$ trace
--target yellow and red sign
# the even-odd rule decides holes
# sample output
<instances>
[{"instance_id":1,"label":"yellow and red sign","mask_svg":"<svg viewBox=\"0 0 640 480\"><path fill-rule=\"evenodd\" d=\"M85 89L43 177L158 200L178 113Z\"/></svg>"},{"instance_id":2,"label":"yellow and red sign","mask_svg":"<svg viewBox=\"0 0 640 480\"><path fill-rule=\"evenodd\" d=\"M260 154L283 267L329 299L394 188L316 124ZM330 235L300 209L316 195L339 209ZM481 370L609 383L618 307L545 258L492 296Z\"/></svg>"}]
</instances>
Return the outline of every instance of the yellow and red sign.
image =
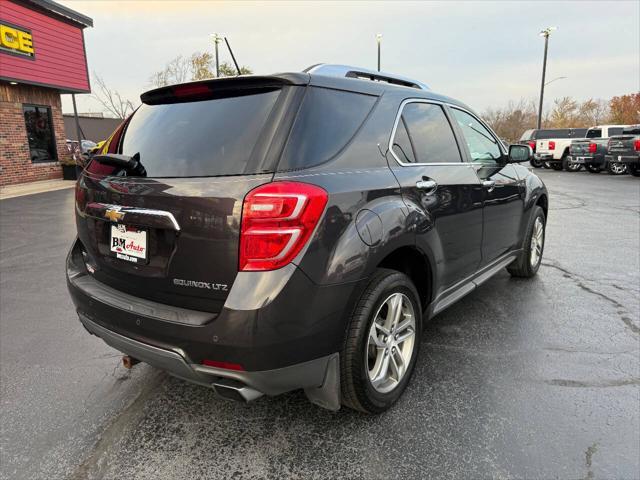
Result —
<instances>
[{"instance_id":1,"label":"yellow and red sign","mask_svg":"<svg viewBox=\"0 0 640 480\"><path fill-rule=\"evenodd\" d=\"M0 50L29 57L33 57L35 54L33 43L32 35L30 31L25 29L8 24L4 21L0 21Z\"/></svg>"}]
</instances>

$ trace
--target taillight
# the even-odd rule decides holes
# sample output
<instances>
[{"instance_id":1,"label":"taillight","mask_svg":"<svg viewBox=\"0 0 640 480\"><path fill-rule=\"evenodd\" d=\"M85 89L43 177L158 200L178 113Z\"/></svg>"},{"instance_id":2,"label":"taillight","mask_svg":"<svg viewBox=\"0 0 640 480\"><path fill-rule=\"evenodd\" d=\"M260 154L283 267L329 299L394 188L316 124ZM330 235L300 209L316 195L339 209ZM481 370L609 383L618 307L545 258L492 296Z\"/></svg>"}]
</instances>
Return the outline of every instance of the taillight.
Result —
<instances>
[{"instance_id":1,"label":"taillight","mask_svg":"<svg viewBox=\"0 0 640 480\"><path fill-rule=\"evenodd\" d=\"M535 151L536 143L535 141L532 141L528 142L528 143L531 148L531 149Z\"/></svg>"},{"instance_id":2,"label":"taillight","mask_svg":"<svg viewBox=\"0 0 640 480\"><path fill-rule=\"evenodd\" d=\"M248 193L244 200L242 215L239 260L239 271L254 271L275 270L291 262L306 244L322 215L328 199L327 192L319 187L304 183L282 181L274 182L260 186Z\"/></svg>"},{"instance_id":3,"label":"taillight","mask_svg":"<svg viewBox=\"0 0 640 480\"><path fill-rule=\"evenodd\" d=\"M554 150L555 148L555 142L553 141L549 141L548 144L548 149L550 150Z\"/></svg>"},{"instance_id":4,"label":"taillight","mask_svg":"<svg viewBox=\"0 0 640 480\"><path fill-rule=\"evenodd\" d=\"M640 151L640 139L638 139L634 141L634 150L636 151Z\"/></svg>"},{"instance_id":5,"label":"taillight","mask_svg":"<svg viewBox=\"0 0 640 480\"><path fill-rule=\"evenodd\" d=\"M590 143L588 148L588 152L591 153L596 153L597 149L597 145L594 143Z\"/></svg>"}]
</instances>

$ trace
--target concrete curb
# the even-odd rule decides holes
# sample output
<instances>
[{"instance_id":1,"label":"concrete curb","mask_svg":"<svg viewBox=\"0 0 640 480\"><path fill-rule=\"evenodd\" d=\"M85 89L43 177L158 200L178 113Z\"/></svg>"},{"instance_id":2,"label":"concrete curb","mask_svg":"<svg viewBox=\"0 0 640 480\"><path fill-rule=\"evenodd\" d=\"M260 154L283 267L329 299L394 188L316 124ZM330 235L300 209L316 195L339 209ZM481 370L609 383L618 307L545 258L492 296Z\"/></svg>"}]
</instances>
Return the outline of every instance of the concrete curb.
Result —
<instances>
[{"instance_id":1,"label":"concrete curb","mask_svg":"<svg viewBox=\"0 0 640 480\"><path fill-rule=\"evenodd\" d=\"M71 188L75 187L76 182L72 180L46 180L44 181L40 181L0 187L0 200L29 195Z\"/></svg>"}]
</instances>

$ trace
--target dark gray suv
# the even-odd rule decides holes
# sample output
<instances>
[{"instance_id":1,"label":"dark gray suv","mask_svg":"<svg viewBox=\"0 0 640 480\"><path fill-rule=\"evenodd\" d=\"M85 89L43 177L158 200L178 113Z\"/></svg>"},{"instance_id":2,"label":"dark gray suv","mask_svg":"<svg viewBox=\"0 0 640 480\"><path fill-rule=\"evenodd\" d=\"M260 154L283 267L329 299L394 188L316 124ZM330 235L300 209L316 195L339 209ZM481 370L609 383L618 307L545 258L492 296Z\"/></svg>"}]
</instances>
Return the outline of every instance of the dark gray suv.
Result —
<instances>
[{"instance_id":1,"label":"dark gray suv","mask_svg":"<svg viewBox=\"0 0 640 480\"><path fill-rule=\"evenodd\" d=\"M508 150L470 108L457 101L434 93L417 81L352 67L318 64L305 72L218 79L165 87L142 94L142 106L116 130L78 179L75 205L78 235L67 259L68 287L85 329L126 355L128 364L143 361L181 378L215 389L222 396L246 401L303 388L311 402L333 410L343 405L372 414L389 408L407 387L418 356L423 323L506 267L513 276L532 277L538 270L543 252L548 196L541 179L518 163L531 160L530 146L512 145Z\"/></svg>"}]
</instances>

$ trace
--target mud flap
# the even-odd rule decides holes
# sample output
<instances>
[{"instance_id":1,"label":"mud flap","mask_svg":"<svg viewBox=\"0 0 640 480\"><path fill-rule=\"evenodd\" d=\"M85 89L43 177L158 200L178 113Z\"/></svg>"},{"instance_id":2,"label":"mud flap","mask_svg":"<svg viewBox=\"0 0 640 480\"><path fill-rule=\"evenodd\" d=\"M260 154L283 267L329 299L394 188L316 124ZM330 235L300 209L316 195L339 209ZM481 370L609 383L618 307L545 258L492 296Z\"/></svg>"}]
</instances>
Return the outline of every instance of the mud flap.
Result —
<instances>
[{"instance_id":1,"label":"mud flap","mask_svg":"<svg viewBox=\"0 0 640 480\"><path fill-rule=\"evenodd\" d=\"M322 386L315 388L305 388L304 390L307 397L310 402L328 410L334 411L338 411L341 405L340 388L339 353L335 353L328 361L324 379Z\"/></svg>"}]
</instances>

